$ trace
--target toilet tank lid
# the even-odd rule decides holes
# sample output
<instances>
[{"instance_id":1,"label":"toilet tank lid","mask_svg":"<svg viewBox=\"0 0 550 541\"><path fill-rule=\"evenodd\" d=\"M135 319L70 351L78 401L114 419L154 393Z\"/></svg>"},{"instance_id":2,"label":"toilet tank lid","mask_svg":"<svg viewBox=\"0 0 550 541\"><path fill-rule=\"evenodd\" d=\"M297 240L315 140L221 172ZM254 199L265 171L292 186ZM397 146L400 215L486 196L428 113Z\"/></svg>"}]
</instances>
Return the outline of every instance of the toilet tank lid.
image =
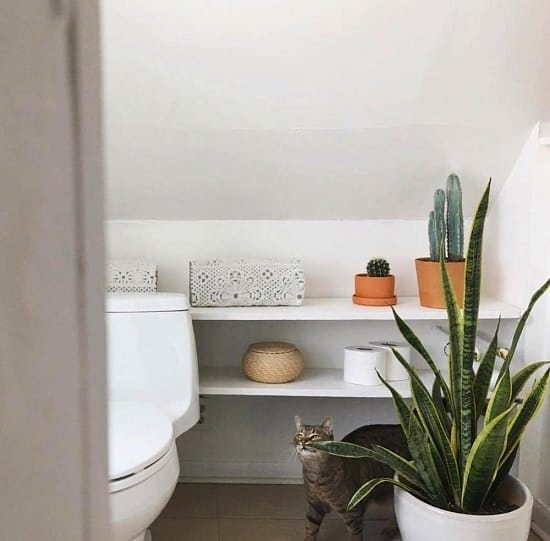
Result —
<instances>
[{"instance_id":1,"label":"toilet tank lid","mask_svg":"<svg viewBox=\"0 0 550 541\"><path fill-rule=\"evenodd\" d=\"M184 311L189 310L189 302L187 296L181 293L107 293L105 311L109 313L154 312L179 311Z\"/></svg>"}]
</instances>

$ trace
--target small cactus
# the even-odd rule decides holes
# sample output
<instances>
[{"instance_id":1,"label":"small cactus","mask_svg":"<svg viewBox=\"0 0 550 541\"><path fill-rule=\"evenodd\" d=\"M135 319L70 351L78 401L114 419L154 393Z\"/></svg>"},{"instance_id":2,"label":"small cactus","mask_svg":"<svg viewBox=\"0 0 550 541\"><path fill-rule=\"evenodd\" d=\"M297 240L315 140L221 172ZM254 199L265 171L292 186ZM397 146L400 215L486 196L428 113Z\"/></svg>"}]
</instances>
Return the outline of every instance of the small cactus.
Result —
<instances>
[{"instance_id":1,"label":"small cactus","mask_svg":"<svg viewBox=\"0 0 550 541\"><path fill-rule=\"evenodd\" d=\"M366 270L368 277L387 277L390 273L390 266L387 260L380 258L373 258L368 262Z\"/></svg>"}]
</instances>

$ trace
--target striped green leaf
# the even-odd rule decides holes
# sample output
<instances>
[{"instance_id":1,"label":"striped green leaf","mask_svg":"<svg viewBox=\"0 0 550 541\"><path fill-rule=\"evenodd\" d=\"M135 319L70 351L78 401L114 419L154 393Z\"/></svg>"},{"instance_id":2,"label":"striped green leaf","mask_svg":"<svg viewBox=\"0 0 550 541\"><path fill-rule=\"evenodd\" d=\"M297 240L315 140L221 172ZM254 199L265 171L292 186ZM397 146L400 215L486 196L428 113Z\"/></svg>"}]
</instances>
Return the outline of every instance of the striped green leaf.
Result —
<instances>
[{"instance_id":1,"label":"striped green leaf","mask_svg":"<svg viewBox=\"0 0 550 541\"><path fill-rule=\"evenodd\" d=\"M501 320L499 317L495 332L487 350L481 360L476 374L474 378L473 389L476 413L475 418L476 422L484 412L486 405L487 398L494 369L498 345L498 336Z\"/></svg>"},{"instance_id":2,"label":"striped green leaf","mask_svg":"<svg viewBox=\"0 0 550 541\"><path fill-rule=\"evenodd\" d=\"M475 513L480 511L491 488L498 471L498 465L506 449L507 437L507 426L508 417L514 407L512 406L495 418L482 429L475 440L467 460L464 473L462 497L462 509L469 513Z\"/></svg>"},{"instance_id":3,"label":"striped green leaf","mask_svg":"<svg viewBox=\"0 0 550 541\"><path fill-rule=\"evenodd\" d=\"M460 310L444 260L440 261L442 277L443 289L446 303L449 328L450 347L449 358L449 368L450 386L453 400L458 439L458 465L462 473L473 439L472 429L473 421L473 393L471 385L471 374L467 373L464 367L463 348L464 331L462 314Z\"/></svg>"},{"instance_id":4,"label":"striped green leaf","mask_svg":"<svg viewBox=\"0 0 550 541\"><path fill-rule=\"evenodd\" d=\"M433 402L430 394L417 375L414 372L411 376L411 392L415 409L418 413L418 418L425 432L429 437L433 445L436 456L434 456L434 462L439 472L441 480L445 487L447 494L452 495L452 499L455 504L459 504L460 484L460 475L457 463L456 457L451 446L450 437L441 421L436 407Z\"/></svg>"},{"instance_id":5,"label":"striped green leaf","mask_svg":"<svg viewBox=\"0 0 550 541\"><path fill-rule=\"evenodd\" d=\"M328 453L332 455L345 458L362 459L372 459L385 464L394 470L401 478L406 480L413 485L422 486L422 480L414 466L406 459L394 452L378 445L373 445L369 447L365 447L348 442L334 441L324 441L322 442L312 442L306 445L309 448Z\"/></svg>"},{"instance_id":6,"label":"striped green leaf","mask_svg":"<svg viewBox=\"0 0 550 541\"><path fill-rule=\"evenodd\" d=\"M420 499L425 500L427 499L425 494L419 489L411 487L396 479L390 478L377 478L369 481L360 487L355 493L349 501L347 509L351 510L364 499L368 497L377 487L383 484L392 484L399 487L403 490L408 492Z\"/></svg>"},{"instance_id":7,"label":"striped green leaf","mask_svg":"<svg viewBox=\"0 0 550 541\"><path fill-rule=\"evenodd\" d=\"M516 449L527 425L539 410L543 403L548 391L548 385L549 381L550 369L548 369L540 379L536 380L530 392L519 407L510 422L508 438L508 443L505 455L502 462L503 464Z\"/></svg>"},{"instance_id":8,"label":"striped green leaf","mask_svg":"<svg viewBox=\"0 0 550 541\"><path fill-rule=\"evenodd\" d=\"M375 444L371 446L374 458L392 468L399 476L399 478L407 481L411 484L418 487L422 486L422 481L412 461L407 460L391 450L379 445Z\"/></svg>"},{"instance_id":9,"label":"striped green leaf","mask_svg":"<svg viewBox=\"0 0 550 541\"><path fill-rule=\"evenodd\" d=\"M483 234L486 216L488 208L491 184L490 180L477 208L471 230L465 269L464 325L464 342L463 346L464 364L463 368L466 373L472 369L475 352L481 285L482 254Z\"/></svg>"},{"instance_id":10,"label":"striped green leaf","mask_svg":"<svg viewBox=\"0 0 550 541\"><path fill-rule=\"evenodd\" d=\"M533 374L540 368L550 363L550 361L538 361L530 364L526 366L514 375L512 379L512 394L511 399L513 400L517 398L523 389L526 383Z\"/></svg>"},{"instance_id":11,"label":"striped green leaf","mask_svg":"<svg viewBox=\"0 0 550 541\"><path fill-rule=\"evenodd\" d=\"M348 458L373 458L373 454L370 449L350 442L334 441L322 441L318 442L311 442L306 445L306 447L328 453L336 456Z\"/></svg>"},{"instance_id":12,"label":"striped green leaf","mask_svg":"<svg viewBox=\"0 0 550 541\"><path fill-rule=\"evenodd\" d=\"M393 386L386 381L377 371L377 375L382 383L391 393L395 408L398 414L400 423L403 430L406 436L408 435L408 429L410 421L410 417L411 413L408 405L400 394L395 390Z\"/></svg>"},{"instance_id":13,"label":"striped green leaf","mask_svg":"<svg viewBox=\"0 0 550 541\"><path fill-rule=\"evenodd\" d=\"M448 499L433 458L434 447L427 435L424 433L416 414L412 414L410 418L408 441L408 446L416 469L423 482L422 488L432 504L438 507L446 508L448 504Z\"/></svg>"},{"instance_id":14,"label":"striped green leaf","mask_svg":"<svg viewBox=\"0 0 550 541\"><path fill-rule=\"evenodd\" d=\"M500 376L488 404L485 419L485 425L488 425L491 421L509 408L511 404L512 382L509 370L508 370Z\"/></svg>"},{"instance_id":15,"label":"striped green leaf","mask_svg":"<svg viewBox=\"0 0 550 541\"><path fill-rule=\"evenodd\" d=\"M398 315L393 306L391 306L395 321L403 337L421 356L427 363L435 376L435 377L439 382L446 400L451 404L451 395L450 390L438 367L421 341L408 324Z\"/></svg>"},{"instance_id":16,"label":"striped green leaf","mask_svg":"<svg viewBox=\"0 0 550 541\"><path fill-rule=\"evenodd\" d=\"M488 207L491 184L490 180L477 208L472 226L465 266L465 289L462 327L453 329L458 334L453 338L462 339L462 345L459 350L452 353L459 355L459 359L453 359L452 362L460 364L460 382L455 382L458 386L455 400L458 423L459 465L464 469L471 448L476 431L474 412L475 407L472 384L473 364L475 351L481 284L482 246L484 225ZM446 297L449 301L447 305L448 317L456 319L456 308L453 297L447 293ZM453 333L452 326L449 331Z\"/></svg>"},{"instance_id":17,"label":"striped green leaf","mask_svg":"<svg viewBox=\"0 0 550 541\"><path fill-rule=\"evenodd\" d=\"M435 378L432 386L432 390L431 394L433 402L436 407L442 423L444 426L446 431L450 436L451 432L452 423L448 414L449 410L442 396L441 391L441 386L438 379Z\"/></svg>"},{"instance_id":18,"label":"striped green leaf","mask_svg":"<svg viewBox=\"0 0 550 541\"><path fill-rule=\"evenodd\" d=\"M505 362L503 366L509 367L514 355L526 324L532 310L537 302L543 294L547 291L550 286L550 277L533 295L526 310L522 315L516 327L508 353Z\"/></svg>"}]
</instances>

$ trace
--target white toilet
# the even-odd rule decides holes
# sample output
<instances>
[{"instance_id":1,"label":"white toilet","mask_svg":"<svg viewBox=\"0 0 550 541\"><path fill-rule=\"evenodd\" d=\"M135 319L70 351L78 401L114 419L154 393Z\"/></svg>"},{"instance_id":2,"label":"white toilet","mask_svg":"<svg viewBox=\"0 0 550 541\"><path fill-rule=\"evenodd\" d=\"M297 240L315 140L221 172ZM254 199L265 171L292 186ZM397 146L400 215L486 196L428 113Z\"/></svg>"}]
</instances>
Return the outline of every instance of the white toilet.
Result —
<instances>
[{"instance_id":1,"label":"white toilet","mask_svg":"<svg viewBox=\"0 0 550 541\"><path fill-rule=\"evenodd\" d=\"M109 415L109 482L111 517L113 541L141 541L150 539L148 528L166 505L177 483L180 468L174 439L197 423L199 416L198 372L195 344L187 297L183 294L167 293L133 294L107 294L106 303L106 325L108 341Z\"/></svg>"}]
</instances>

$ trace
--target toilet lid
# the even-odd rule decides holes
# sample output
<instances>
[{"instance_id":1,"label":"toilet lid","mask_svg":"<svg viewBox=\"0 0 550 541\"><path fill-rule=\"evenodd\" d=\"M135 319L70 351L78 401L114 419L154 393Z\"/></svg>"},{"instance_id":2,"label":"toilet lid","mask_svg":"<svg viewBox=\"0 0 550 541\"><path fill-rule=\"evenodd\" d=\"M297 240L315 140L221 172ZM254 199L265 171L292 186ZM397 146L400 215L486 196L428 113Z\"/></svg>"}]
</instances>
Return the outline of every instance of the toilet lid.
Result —
<instances>
[{"instance_id":1,"label":"toilet lid","mask_svg":"<svg viewBox=\"0 0 550 541\"><path fill-rule=\"evenodd\" d=\"M115 479L137 473L158 460L169 450L173 442L173 430L171 421L152 405L133 402L109 402L109 480Z\"/></svg>"}]
</instances>

